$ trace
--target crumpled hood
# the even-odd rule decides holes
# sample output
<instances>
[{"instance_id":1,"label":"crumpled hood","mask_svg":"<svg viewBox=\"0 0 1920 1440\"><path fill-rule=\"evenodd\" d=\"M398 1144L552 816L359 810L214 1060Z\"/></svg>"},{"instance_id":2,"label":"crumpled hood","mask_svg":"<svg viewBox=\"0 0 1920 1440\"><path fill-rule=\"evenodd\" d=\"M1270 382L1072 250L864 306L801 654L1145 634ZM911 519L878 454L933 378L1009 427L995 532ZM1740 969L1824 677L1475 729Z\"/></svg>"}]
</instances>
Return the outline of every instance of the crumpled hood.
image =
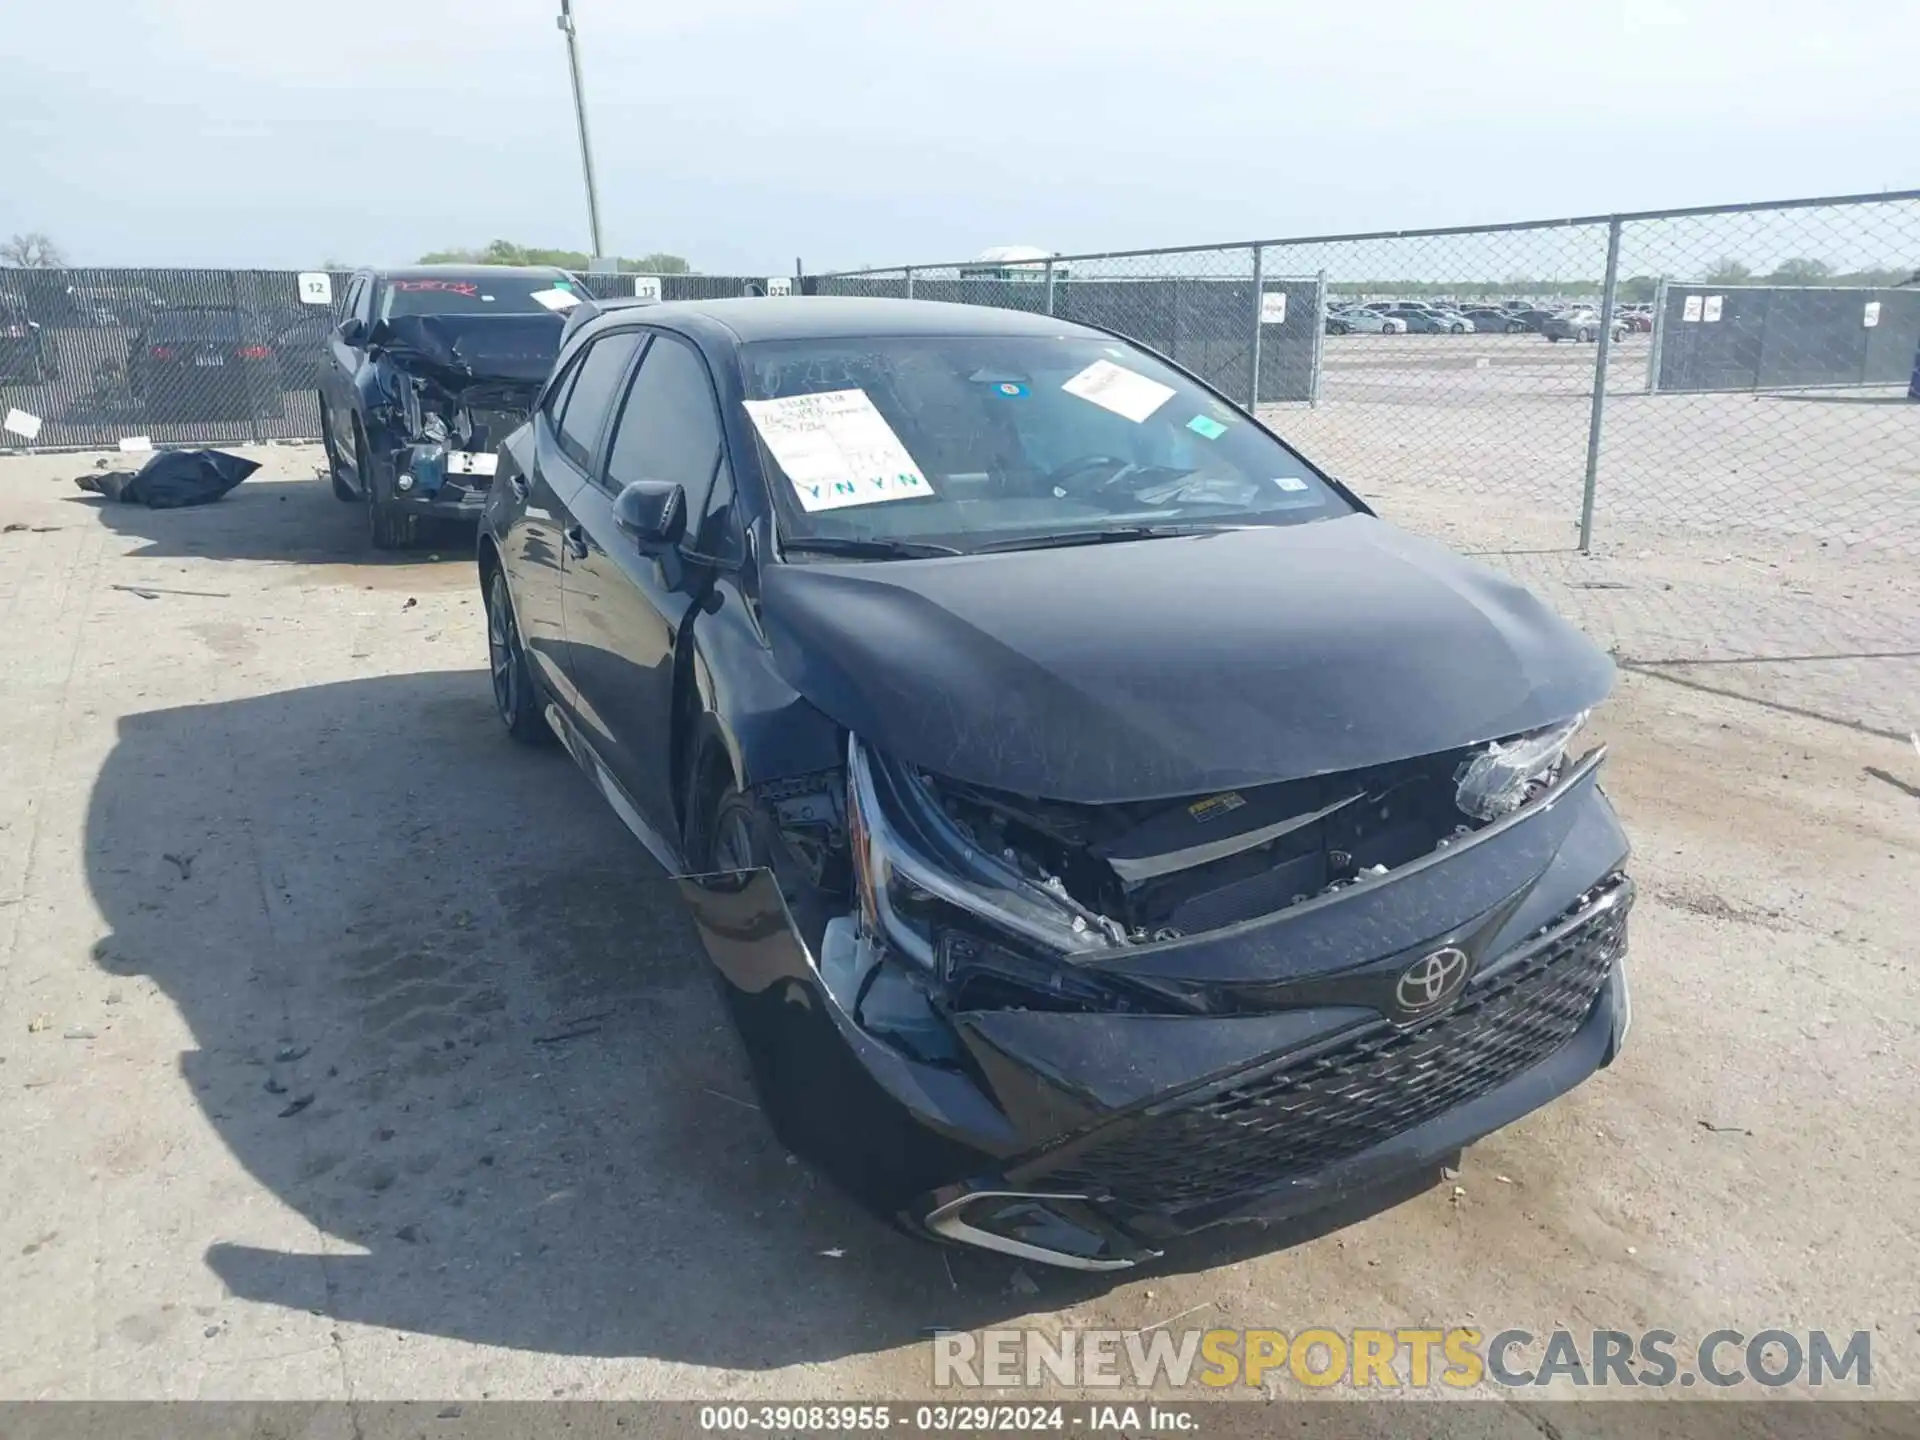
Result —
<instances>
[{"instance_id":1,"label":"crumpled hood","mask_svg":"<svg viewBox=\"0 0 1920 1440\"><path fill-rule=\"evenodd\" d=\"M392 363L411 374L431 379L453 394L477 384L537 387L546 379L556 358L564 322L558 314L529 314L400 316L377 322L369 339Z\"/></svg>"},{"instance_id":2,"label":"crumpled hood","mask_svg":"<svg viewBox=\"0 0 1920 1440\"><path fill-rule=\"evenodd\" d=\"M875 746L940 775L1021 794L1087 803L1155 799L1291 780L1434 753L1536 728L1592 707L1611 689L1613 665L1592 643L1507 577L1366 515L1312 523L1127 543L908 561L772 565L762 573L763 614L780 674L816 707Z\"/></svg>"}]
</instances>

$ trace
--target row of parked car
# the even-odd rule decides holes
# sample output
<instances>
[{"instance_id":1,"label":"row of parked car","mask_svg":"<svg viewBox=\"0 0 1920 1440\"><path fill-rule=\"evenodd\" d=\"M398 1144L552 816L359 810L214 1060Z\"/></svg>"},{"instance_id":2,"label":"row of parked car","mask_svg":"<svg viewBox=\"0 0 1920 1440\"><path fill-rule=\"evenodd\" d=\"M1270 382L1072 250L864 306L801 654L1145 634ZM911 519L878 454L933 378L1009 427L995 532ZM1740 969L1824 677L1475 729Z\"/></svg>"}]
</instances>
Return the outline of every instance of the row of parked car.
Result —
<instances>
[{"instance_id":1,"label":"row of parked car","mask_svg":"<svg viewBox=\"0 0 1920 1440\"><path fill-rule=\"evenodd\" d=\"M126 393L147 420L182 423L280 415L286 393L315 389L332 321L326 312L295 305L263 310L216 304L169 304L144 292L75 291L68 296L67 313L57 317L37 316L21 296L0 292L0 384L38 386L70 378L78 383L95 379L102 365L124 373ZM125 352L118 341L88 340L71 347L65 367L55 332L63 329L123 331ZM70 377L62 369L87 371Z\"/></svg>"},{"instance_id":2,"label":"row of parked car","mask_svg":"<svg viewBox=\"0 0 1920 1440\"><path fill-rule=\"evenodd\" d=\"M1597 307L1581 302L1543 305L1513 299L1496 303L1453 303L1445 301L1385 300L1364 303L1334 302L1325 307L1324 323L1327 334L1540 334L1551 340L1596 341L1604 328ZM1614 339L1653 329L1651 305L1617 305L1611 323Z\"/></svg>"}]
</instances>

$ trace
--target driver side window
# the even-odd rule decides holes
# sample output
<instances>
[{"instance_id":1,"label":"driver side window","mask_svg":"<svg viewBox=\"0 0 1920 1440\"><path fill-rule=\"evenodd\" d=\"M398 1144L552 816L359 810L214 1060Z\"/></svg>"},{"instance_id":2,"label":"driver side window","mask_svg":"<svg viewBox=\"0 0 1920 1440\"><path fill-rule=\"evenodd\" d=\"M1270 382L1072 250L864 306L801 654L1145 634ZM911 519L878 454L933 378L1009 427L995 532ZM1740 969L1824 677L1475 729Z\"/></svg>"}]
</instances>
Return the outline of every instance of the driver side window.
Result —
<instances>
[{"instance_id":1,"label":"driver side window","mask_svg":"<svg viewBox=\"0 0 1920 1440\"><path fill-rule=\"evenodd\" d=\"M659 334L643 359L630 387L608 447L605 486L614 495L634 480L660 481L679 485L684 492L687 514L695 521L707 513L707 501L724 449L721 416L706 365L692 345L670 334Z\"/></svg>"}]
</instances>

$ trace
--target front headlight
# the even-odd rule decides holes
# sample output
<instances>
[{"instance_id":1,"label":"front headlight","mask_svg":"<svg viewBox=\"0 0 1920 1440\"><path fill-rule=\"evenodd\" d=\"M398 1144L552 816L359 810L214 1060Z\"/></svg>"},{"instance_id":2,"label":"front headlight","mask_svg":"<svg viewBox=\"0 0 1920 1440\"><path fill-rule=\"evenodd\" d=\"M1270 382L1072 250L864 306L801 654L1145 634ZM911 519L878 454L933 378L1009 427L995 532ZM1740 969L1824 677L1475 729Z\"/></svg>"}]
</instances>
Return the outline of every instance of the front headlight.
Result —
<instances>
[{"instance_id":1,"label":"front headlight","mask_svg":"<svg viewBox=\"0 0 1920 1440\"><path fill-rule=\"evenodd\" d=\"M888 940L930 968L934 965L934 914L943 904L985 921L991 927L1060 954L1073 955L1104 950L1123 941L1102 918L1084 909L1063 892L1042 886L970 843L908 767L885 760L850 735L848 749L848 828L861 920L869 932Z\"/></svg>"},{"instance_id":2,"label":"front headlight","mask_svg":"<svg viewBox=\"0 0 1920 1440\"><path fill-rule=\"evenodd\" d=\"M1538 791L1551 785L1564 760L1567 747L1588 716L1583 711L1570 720L1523 735L1506 742L1494 742L1461 766L1456 775L1456 805L1464 813L1487 822L1500 819L1523 806Z\"/></svg>"}]
</instances>

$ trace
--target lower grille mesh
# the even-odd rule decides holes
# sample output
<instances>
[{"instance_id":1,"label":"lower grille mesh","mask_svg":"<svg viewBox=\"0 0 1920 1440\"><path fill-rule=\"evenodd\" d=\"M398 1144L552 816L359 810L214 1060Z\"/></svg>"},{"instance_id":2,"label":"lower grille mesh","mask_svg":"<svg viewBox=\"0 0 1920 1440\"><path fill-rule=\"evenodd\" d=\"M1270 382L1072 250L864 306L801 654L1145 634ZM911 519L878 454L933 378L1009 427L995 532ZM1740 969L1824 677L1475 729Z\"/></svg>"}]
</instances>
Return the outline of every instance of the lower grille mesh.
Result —
<instances>
[{"instance_id":1,"label":"lower grille mesh","mask_svg":"<svg viewBox=\"0 0 1920 1440\"><path fill-rule=\"evenodd\" d=\"M1233 1198L1354 1155L1479 1096L1548 1056L1569 1040L1584 1022L1624 948L1630 893L1623 878L1582 899L1592 915L1534 953L1475 981L1455 1008L1421 1025L1403 1030L1383 1021L1351 1034L1320 1053L1286 1058L1157 1112L1117 1125L1047 1176L1048 1185L1106 1195L1137 1209L1179 1209Z\"/></svg>"}]
</instances>

